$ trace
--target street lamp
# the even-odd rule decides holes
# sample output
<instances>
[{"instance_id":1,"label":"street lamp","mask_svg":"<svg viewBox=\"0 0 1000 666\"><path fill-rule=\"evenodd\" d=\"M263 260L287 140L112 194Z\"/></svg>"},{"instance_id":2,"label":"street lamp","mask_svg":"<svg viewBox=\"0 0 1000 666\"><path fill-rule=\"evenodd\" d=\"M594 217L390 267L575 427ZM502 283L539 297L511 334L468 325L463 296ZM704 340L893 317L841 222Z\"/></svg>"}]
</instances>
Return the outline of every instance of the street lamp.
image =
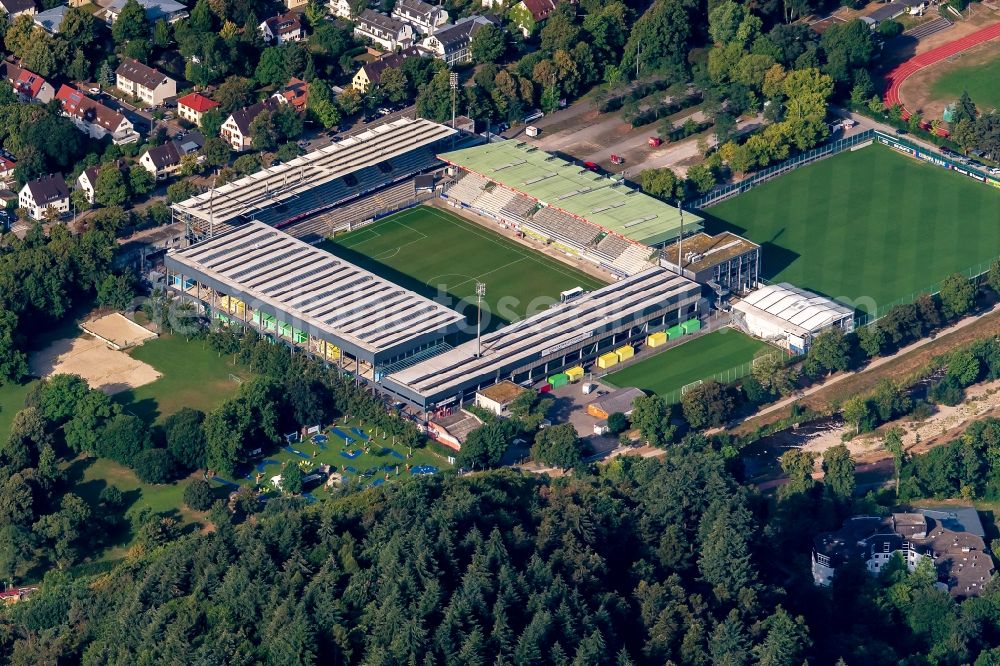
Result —
<instances>
[{"instance_id":1,"label":"street lamp","mask_svg":"<svg viewBox=\"0 0 1000 666\"><path fill-rule=\"evenodd\" d=\"M456 117L457 95L457 91L459 79L457 72L451 72L449 76L449 83L452 94L452 127L454 131L456 128ZM455 137L455 133L452 136L452 147L454 147Z\"/></svg>"},{"instance_id":2,"label":"street lamp","mask_svg":"<svg viewBox=\"0 0 1000 666\"><path fill-rule=\"evenodd\" d=\"M477 309L477 358L481 356L481 328L482 302L486 292L486 284L478 281L476 283Z\"/></svg>"}]
</instances>

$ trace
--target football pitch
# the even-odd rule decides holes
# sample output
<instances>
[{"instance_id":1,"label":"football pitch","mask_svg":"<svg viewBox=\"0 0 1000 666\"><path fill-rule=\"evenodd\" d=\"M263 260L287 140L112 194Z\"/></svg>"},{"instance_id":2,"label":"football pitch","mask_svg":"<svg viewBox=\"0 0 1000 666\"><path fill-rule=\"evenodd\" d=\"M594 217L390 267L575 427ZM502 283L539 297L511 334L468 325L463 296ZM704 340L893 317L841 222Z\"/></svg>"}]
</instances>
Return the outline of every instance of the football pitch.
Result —
<instances>
[{"instance_id":1,"label":"football pitch","mask_svg":"<svg viewBox=\"0 0 1000 666\"><path fill-rule=\"evenodd\" d=\"M666 395L688 384L731 369L751 361L759 351L770 348L767 344L733 329L727 328L701 336L657 354L605 377L604 381L618 387L634 387L661 395Z\"/></svg>"},{"instance_id":2,"label":"football pitch","mask_svg":"<svg viewBox=\"0 0 1000 666\"><path fill-rule=\"evenodd\" d=\"M900 154L886 147L875 145L855 151L843 153L794 171L707 210L706 229L713 233L727 229L762 244L763 276L773 282L786 282L839 299L868 312L925 290L949 275L1000 255L1000 226L996 212L1000 209L1000 191L956 173Z\"/></svg>"},{"instance_id":3,"label":"football pitch","mask_svg":"<svg viewBox=\"0 0 1000 666\"><path fill-rule=\"evenodd\" d=\"M474 305L477 280L486 284L485 301L490 317L484 320L484 328L492 328L545 309L559 298L559 292L579 286L589 291L605 285L600 280L444 210L423 206L404 211L328 241L322 247L333 253L393 282L431 298L447 295L454 299L450 305L457 307L474 322L475 308L470 305L461 308L457 302L463 299Z\"/></svg>"},{"instance_id":4,"label":"football pitch","mask_svg":"<svg viewBox=\"0 0 1000 666\"><path fill-rule=\"evenodd\" d=\"M982 112L1000 108L1000 88L997 84L1000 79L1000 56L986 63L956 67L947 71L934 81L930 90L932 98L950 103L958 100L963 92L967 92Z\"/></svg>"}]
</instances>

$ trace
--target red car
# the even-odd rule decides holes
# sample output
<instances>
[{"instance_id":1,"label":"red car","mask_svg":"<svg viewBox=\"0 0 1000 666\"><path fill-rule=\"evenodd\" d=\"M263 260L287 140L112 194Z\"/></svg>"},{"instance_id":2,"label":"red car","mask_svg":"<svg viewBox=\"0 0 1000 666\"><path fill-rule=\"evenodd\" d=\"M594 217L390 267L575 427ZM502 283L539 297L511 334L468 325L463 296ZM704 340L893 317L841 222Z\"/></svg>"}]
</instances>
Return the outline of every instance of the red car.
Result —
<instances>
[{"instance_id":1,"label":"red car","mask_svg":"<svg viewBox=\"0 0 1000 666\"><path fill-rule=\"evenodd\" d=\"M583 162L583 166L587 169L593 171L599 171L599 166L596 162L587 161Z\"/></svg>"},{"instance_id":2,"label":"red car","mask_svg":"<svg viewBox=\"0 0 1000 666\"><path fill-rule=\"evenodd\" d=\"M616 165L620 165L624 163L624 158L613 153L610 157L611 162Z\"/></svg>"}]
</instances>

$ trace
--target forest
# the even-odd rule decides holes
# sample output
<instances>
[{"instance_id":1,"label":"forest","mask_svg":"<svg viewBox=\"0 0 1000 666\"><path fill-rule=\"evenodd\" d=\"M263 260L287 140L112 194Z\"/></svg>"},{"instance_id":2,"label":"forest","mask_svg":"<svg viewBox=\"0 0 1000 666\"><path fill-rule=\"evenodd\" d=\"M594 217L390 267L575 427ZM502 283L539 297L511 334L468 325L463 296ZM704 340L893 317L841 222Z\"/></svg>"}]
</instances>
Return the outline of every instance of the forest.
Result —
<instances>
[{"instance_id":1,"label":"forest","mask_svg":"<svg viewBox=\"0 0 1000 666\"><path fill-rule=\"evenodd\" d=\"M311 506L289 498L228 510L220 503L212 511L213 530L184 535L151 533L113 570L87 578L51 571L31 601L6 608L0 621L0 659L9 664L271 663L276 664L766 664L771 666L830 663L992 664L1000 653L1000 593L992 587L981 597L958 604L923 575L895 568L877 578L845 568L830 592L812 587L807 553L813 532L837 521L851 506L839 472L826 485L799 479L773 503L738 482L729 460L702 438L692 437L668 450L663 461L625 457L564 479L524 475L509 470L411 480Z\"/></svg>"}]
</instances>

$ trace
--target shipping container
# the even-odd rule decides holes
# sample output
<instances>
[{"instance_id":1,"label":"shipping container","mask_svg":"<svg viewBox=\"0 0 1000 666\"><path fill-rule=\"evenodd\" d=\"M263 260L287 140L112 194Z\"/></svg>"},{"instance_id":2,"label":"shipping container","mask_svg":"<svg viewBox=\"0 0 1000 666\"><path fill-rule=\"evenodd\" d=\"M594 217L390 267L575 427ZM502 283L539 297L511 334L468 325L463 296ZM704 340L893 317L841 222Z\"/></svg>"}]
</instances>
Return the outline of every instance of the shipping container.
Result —
<instances>
[{"instance_id":1,"label":"shipping container","mask_svg":"<svg viewBox=\"0 0 1000 666\"><path fill-rule=\"evenodd\" d=\"M669 340L673 340L682 337L684 333L683 328L679 325L669 328L666 332Z\"/></svg>"},{"instance_id":2,"label":"shipping container","mask_svg":"<svg viewBox=\"0 0 1000 666\"><path fill-rule=\"evenodd\" d=\"M565 385L569 383L569 377L564 373L558 373L549 377L548 378L548 383L554 388L558 388Z\"/></svg>"},{"instance_id":3,"label":"shipping container","mask_svg":"<svg viewBox=\"0 0 1000 666\"><path fill-rule=\"evenodd\" d=\"M647 337L646 342L647 347L657 347L665 344L668 338L666 332L661 331L652 334Z\"/></svg>"},{"instance_id":4,"label":"shipping container","mask_svg":"<svg viewBox=\"0 0 1000 666\"><path fill-rule=\"evenodd\" d=\"M615 352L618 357L619 362L622 362L633 357L635 353L634 348L630 345L625 345L615 350Z\"/></svg>"},{"instance_id":5,"label":"shipping container","mask_svg":"<svg viewBox=\"0 0 1000 666\"><path fill-rule=\"evenodd\" d=\"M700 320L696 319L691 319L684 322L681 326L685 333L689 334L694 332L700 330L701 326Z\"/></svg>"},{"instance_id":6,"label":"shipping container","mask_svg":"<svg viewBox=\"0 0 1000 666\"><path fill-rule=\"evenodd\" d=\"M597 362L598 369L606 369L618 364L619 361L618 356L615 352L609 352L598 357Z\"/></svg>"},{"instance_id":7,"label":"shipping container","mask_svg":"<svg viewBox=\"0 0 1000 666\"><path fill-rule=\"evenodd\" d=\"M576 382L583 378L584 374L584 370L582 366L575 366L566 370L565 373L569 378L570 382Z\"/></svg>"}]
</instances>

